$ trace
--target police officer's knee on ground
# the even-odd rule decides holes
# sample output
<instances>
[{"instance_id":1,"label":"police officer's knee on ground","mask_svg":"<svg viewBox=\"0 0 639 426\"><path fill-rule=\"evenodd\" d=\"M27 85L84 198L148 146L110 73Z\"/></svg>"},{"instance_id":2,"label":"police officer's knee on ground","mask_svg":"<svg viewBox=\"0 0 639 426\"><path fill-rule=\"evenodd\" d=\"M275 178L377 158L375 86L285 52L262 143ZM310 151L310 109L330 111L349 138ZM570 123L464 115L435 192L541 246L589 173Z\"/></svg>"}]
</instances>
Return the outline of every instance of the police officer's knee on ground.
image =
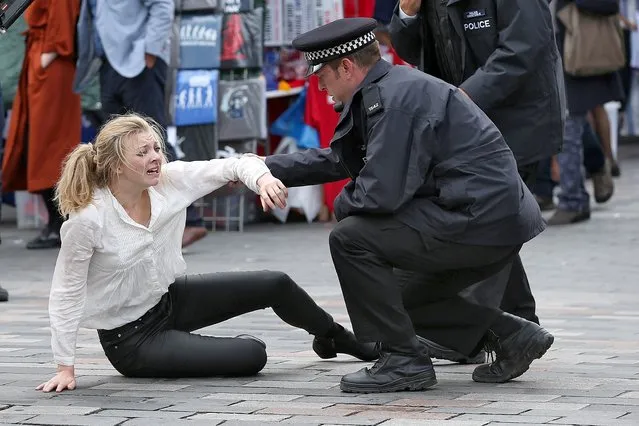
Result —
<instances>
[{"instance_id":1,"label":"police officer's knee on ground","mask_svg":"<svg viewBox=\"0 0 639 426\"><path fill-rule=\"evenodd\" d=\"M458 296L459 291L498 272L518 254L521 245L545 229L536 201L518 176L516 161L498 129L477 106L453 86L408 67L395 67L380 59L379 49L373 34L377 22L364 18L341 19L298 37L293 44L309 60L309 71L318 75L320 86L343 107L330 148L270 156L265 160L273 174L289 186L311 185L348 178L352 179L335 200L335 213L339 222L329 237L330 250L350 317L358 340L381 343L382 356L374 366L343 376L340 389L351 392L383 392L426 389L437 382L427 348L419 341L415 330L432 341L471 356L488 343L497 353L495 362L477 367L472 379L482 382L504 382L524 373L534 359L542 356L553 342L553 336L534 323L504 313L497 308L476 304ZM464 316L475 337L461 342L448 334L441 318ZM407 303L393 268L417 273L424 285L414 287Z\"/></svg>"}]
</instances>

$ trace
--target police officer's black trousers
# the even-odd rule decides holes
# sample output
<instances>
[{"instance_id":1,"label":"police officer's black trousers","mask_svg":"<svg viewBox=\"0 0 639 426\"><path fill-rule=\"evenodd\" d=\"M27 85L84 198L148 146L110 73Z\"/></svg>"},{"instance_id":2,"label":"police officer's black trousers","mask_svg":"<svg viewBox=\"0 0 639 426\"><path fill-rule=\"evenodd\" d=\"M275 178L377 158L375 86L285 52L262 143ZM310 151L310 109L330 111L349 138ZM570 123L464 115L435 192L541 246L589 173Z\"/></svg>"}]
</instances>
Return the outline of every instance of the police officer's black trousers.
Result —
<instances>
[{"instance_id":1,"label":"police officer's black trousers","mask_svg":"<svg viewBox=\"0 0 639 426\"><path fill-rule=\"evenodd\" d=\"M485 306L458 295L461 290L502 270L519 251L520 246L473 246L446 242L418 232L393 218L379 218L367 216L351 216L339 222L330 235L329 242L331 253L353 328L358 339L362 341L380 341L386 344L400 346L415 339L416 332L424 337L463 353L472 353L478 346L487 330L502 312L498 307ZM421 285L410 286L408 292L404 289L395 269L399 269L413 277L417 277ZM466 338L462 339L448 331L450 324L465 324Z\"/></svg>"},{"instance_id":2,"label":"police officer's black trousers","mask_svg":"<svg viewBox=\"0 0 639 426\"><path fill-rule=\"evenodd\" d=\"M504 269L494 276L482 281L462 292L462 296L493 306L500 306L502 310L530 321L539 324L539 320L536 314L536 303L530 287L528 279L519 254L513 260L512 264L507 265ZM538 163L518 167L521 178L528 188L533 189L536 178ZM463 334L463 324L459 324L459 336Z\"/></svg>"},{"instance_id":3,"label":"police officer's black trousers","mask_svg":"<svg viewBox=\"0 0 639 426\"><path fill-rule=\"evenodd\" d=\"M326 335L334 326L333 318L316 304L309 295L284 273L267 271L235 272L186 276L175 281L158 304L137 320L112 330L98 330L100 341L107 357L117 371L128 377L193 377L254 375L263 368L267 360L265 348L255 340L243 338L202 336L190 332L224 321L242 314L270 307L284 321L293 326L304 329L312 335Z\"/></svg>"}]
</instances>

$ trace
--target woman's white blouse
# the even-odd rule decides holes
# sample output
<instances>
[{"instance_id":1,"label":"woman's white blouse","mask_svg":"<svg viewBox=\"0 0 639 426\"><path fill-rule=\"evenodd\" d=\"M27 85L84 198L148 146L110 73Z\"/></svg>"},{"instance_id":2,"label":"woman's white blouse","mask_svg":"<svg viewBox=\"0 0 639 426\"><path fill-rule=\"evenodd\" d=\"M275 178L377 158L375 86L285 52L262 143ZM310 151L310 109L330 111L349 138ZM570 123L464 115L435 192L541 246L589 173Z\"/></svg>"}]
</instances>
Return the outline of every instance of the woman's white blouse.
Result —
<instances>
[{"instance_id":1,"label":"woman's white blouse","mask_svg":"<svg viewBox=\"0 0 639 426\"><path fill-rule=\"evenodd\" d=\"M49 307L53 354L56 364L74 365L77 333L80 326L97 329L113 329L137 319L158 303L175 279L185 273L186 266L180 250L186 217L186 208L196 200L232 181L241 181L255 192L259 192L256 180L269 171L263 161L251 154L235 158L188 162L176 161L163 165L159 184L149 189L151 204L151 219L147 228L132 220L107 188L96 190L93 202L85 208L71 215L61 228L62 245L57 258L50 294Z\"/></svg>"}]
</instances>

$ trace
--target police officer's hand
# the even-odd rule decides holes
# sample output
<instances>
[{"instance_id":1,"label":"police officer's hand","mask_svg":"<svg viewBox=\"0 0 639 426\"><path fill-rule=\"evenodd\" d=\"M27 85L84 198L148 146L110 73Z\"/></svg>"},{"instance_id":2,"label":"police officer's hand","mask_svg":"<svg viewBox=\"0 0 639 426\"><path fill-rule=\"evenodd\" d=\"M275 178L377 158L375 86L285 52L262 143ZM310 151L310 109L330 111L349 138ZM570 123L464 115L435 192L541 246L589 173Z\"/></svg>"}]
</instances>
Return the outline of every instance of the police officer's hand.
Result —
<instances>
[{"instance_id":1,"label":"police officer's hand","mask_svg":"<svg viewBox=\"0 0 639 426\"><path fill-rule=\"evenodd\" d=\"M401 10L409 16L413 16L417 15L419 11L421 6L422 0L400 0L400 6Z\"/></svg>"},{"instance_id":2,"label":"police officer's hand","mask_svg":"<svg viewBox=\"0 0 639 426\"><path fill-rule=\"evenodd\" d=\"M286 199L288 195L288 190L280 180L275 178L271 173L266 173L258 179L257 184L260 190L260 194L262 206L265 212L270 209L274 209L277 207L282 208L286 207Z\"/></svg>"}]
</instances>

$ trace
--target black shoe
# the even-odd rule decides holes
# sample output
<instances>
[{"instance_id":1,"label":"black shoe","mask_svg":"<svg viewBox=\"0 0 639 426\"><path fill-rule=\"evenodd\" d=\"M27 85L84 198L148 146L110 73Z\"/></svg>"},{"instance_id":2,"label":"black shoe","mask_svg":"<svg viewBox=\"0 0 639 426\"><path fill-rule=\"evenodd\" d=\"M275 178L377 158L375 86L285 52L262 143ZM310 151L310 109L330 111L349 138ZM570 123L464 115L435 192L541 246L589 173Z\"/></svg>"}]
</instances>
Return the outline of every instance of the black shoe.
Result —
<instances>
[{"instance_id":1,"label":"black shoe","mask_svg":"<svg viewBox=\"0 0 639 426\"><path fill-rule=\"evenodd\" d=\"M611 175L614 177L620 177L620 169L618 164L617 161L612 161L611 168Z\"/></svg>"},{"instance_id":2,"label":"black shoe","mask_svg":"<svg viewBox=\"0 0 639 426\"><path fill-rule=\"evenodd\" d=\"M312 347L315 352L320 358L325 359L335 358L338 353L347 354L364 361L372 361L378 359L380 354L376 343L359 343L353 333L340 326L337 326L342 329L338 331L331 337L325 336L316 336L313 341Z\"/></svg>"},{"instance_id":3,"label":"black shoe","mask_svg":"<svg viewBox=\"0 0 639 426\"><path fill-rule=\"evenodd\" d=\"M45 227L39 236L27 243L27 249L46 249L61 248L61 241L59 231L54 231L47 227Z\"/></svg>"},{"instance_id":4,"label":"black shoe","mask_svg":"<svg viewBox=\"0 0 639 426\"><path fill-rule=\"evenodd\" d=\"M429 355L432 358L446 360L462 364L484 364L486 361L486 352L482 350L476 355L471 357L462 354L453 350L437 344L418 335L418 340L427 347Z\"/></svg>"},{"instance_id":5,"label":"black shoe","mask_svg":"<svg viewBox=\"0 0 639 426\"><path fill-rule=\"evenodd\" d=\"M370 368L365 368L353 373L343 376L340 383L340 389L345 392L360 393L372 393L410 391L417 391L429 388L437 384L435 372L431 361L425 349L420 352L412 354L408 354L396 352L382 352L377 362Z\"/></svg>"},{"instance_id":6,"label":"black shoe","mask_svg":"<svg viewBox=\"0 0 639 426\"><path fill-rule=\"evenodd\" d=\"M0 288L0 302L4 302L8 301L8 291L5 289L1 287Z\"/></svg>"},{"instance_id":7,"label":"black shoe","mask_svg":"<svg viewBox=\"0 0 639 426\"><path fill-rule=\"evenodd\" d=\"M523 327L502 339L490 330L486 339L486 347L496 353L496 359L492 363L479 366L474 371L472 377L474 381L485 383L503 383L520 376L527 371L533 360L541 358L554 342L554 337L543 328L527 320L511 316L521 323Z\"/></svg>"},{"instance_id":8,"label":"black shoe","mask_svg":"<svg viewBox=\"0 0 639 426\"><path fill-rule=\"evenodd\" d=\"M247 334L241 334L234 337L243 339L252 340L256 342L261 345L263 349L266 349L266 343L260 339L254 336Z\"/></svg>"}]
</instances>

